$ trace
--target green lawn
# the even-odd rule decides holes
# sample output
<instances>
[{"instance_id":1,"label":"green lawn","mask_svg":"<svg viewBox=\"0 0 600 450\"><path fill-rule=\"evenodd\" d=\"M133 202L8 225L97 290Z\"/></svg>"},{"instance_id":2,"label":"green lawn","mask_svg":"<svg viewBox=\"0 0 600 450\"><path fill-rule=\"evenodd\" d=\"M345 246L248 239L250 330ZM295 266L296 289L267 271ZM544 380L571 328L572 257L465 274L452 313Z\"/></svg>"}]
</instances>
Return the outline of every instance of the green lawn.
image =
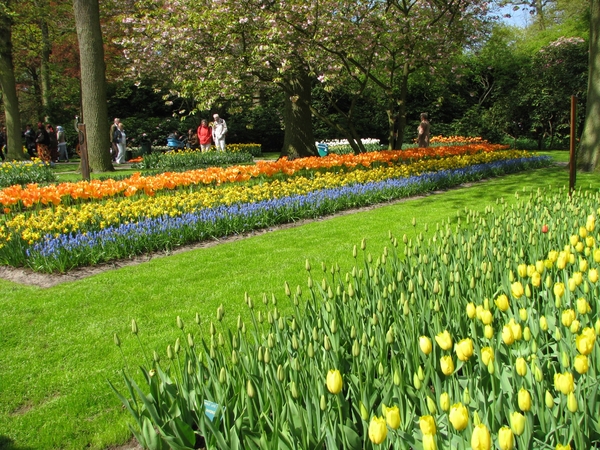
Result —
<instances>
[{"instance_id":1,"label":"green lawn","mask_svg":"<svg viewBox=\"0 0 600 450\"><path fill-rule=\"evenodd\" d=\"M440 220L456 220L457 212L466 209L481 210L500 197L513 203L516 191L568 185L568 170L563 165L484 182L369 210L308 223L298 227L277 230L252 237L151 260L143 264L115 269L77 281L42 289L0 280L0 448L19 449L59 449L103 448L129 440L128 417L107 384L108 378L120 386L119 371L124 364L117 347L113 343L113 333L119 333L128 366L133 372L143 359L138 345L129 332L131 319L137 319L141 338L148 349L157 349L165 360L166 346L180 336L175 317L182 316L188 330L198 336L206 336L218 306L225 305L225 324L231 326L240 314L245 318L244 293L248 292L258 306L263 293L274 293L280 300L280 309L285 311L284 281L293 286L306 286L305 259L311 260L314 275L323 260L328 267L338 262L343 274L350 266L353 246L366 237L367 248L377 255L388 242L388 231L399 237L406 233L410 237L424 230L427 223L431 232ZM600 188L599 176L578 174L578 186ZM192 321L197 312L202 320L200 328ZM562 159L564 153L550 152ZM414 216L417 220L415 228L411 223Z\"/></svg>"}]
</instances>

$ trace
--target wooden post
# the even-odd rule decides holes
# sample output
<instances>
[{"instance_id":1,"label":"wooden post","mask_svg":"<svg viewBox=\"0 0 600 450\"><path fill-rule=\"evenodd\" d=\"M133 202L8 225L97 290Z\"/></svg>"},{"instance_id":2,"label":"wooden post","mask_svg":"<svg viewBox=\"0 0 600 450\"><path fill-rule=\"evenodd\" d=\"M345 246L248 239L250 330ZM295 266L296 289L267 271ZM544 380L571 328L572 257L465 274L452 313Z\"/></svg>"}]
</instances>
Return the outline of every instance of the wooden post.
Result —
<instances>
[{"instance_id":1,"label":"wooden post","mask_svg":"<svg viewBox=\"0 0 600 450\"><path fill-rule=\"evenodd\" d=\"M88 155L87 148L87 142L86 127L84 123L78 123L78 118L76 118L76 128L78 132L80 155L81 160L80 164L82 175L82 179L86 181L90 181L90 172Z\"/></svg>"},{"instance_id":2,"label":"wooden post","mask_svg":"<svg viewBox=\"0 0 600 450\"><path fill-rule=\"evenodd\" d=\"M569 183L569 193L570 195L575 188L576 176L576 156L575 149L576 118L576 98L573 94L571 97L571 115L570 138L570 157L569 166L570 170Z\"/></svg>"}]
</instances>

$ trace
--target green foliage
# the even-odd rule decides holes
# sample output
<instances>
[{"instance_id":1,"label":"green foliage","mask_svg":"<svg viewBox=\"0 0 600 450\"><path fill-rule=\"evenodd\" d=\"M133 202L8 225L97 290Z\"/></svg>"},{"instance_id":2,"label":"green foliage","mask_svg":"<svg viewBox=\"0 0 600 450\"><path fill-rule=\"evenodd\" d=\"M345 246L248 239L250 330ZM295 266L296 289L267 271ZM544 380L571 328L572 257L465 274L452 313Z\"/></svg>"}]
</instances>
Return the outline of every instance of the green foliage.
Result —
<instances>
[{"instance_id":1,"label":"green foliage","mask_svg":"<svg viewBox=\"0 0 600 450\"><path fill-rule=\"evenodd\" d=\"M207 152L193 151L169 152L165 153L154 152L148 155L144 155L143 161L132 165L132 169L153 169L161 171L182 171L215 166L223 166L227 165L249 163L253 162L253 158L252 154L242 151L234 152L220 152L212 150Z\"/></svg>"}]
</instances>

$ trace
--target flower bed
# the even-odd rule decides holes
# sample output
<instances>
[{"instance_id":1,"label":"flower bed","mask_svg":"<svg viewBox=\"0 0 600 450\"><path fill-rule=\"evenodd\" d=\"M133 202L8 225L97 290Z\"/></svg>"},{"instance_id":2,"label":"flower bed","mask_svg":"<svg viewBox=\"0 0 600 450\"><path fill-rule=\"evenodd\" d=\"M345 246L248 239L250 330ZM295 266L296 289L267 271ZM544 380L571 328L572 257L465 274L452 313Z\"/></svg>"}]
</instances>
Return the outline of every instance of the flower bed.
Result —
<instances>
[{"instance_id":1,"label":"flower bed","mask_svg":"<svg viewBox=\"0 0 600 450\"><path fill-rule=\"evenodd\" d=\"M180 191L154 196L112 199L102 202L89 202L70 206L65 205L8 215L0 229L0 260L3 264L28 265L42 271L64 271L75 267L152 251L172 248L185 243L194 242L213 236L223 236L308 217L314 217L349 208L375 203L452 185L492 175L547 164L546 158L512 158L519 152L501 151L446 158L440 161L423 160L410 164L339 173L313 173L311 177L295 176L288 179L257 183L229 184L192 191Z\"/></svg>"},{"instance_id":2,"label":"flower bed","mask_svg":"<svg viewBox=\"0 0 600 450\"><path fill-rule=\"evenodd\" d=\"M259 445L276 448L403 449L498 448L567 449L597 448L600 444L598 377L600 354L596 340L600 332L599 237L596 219L600 211L600 193L567 194L563 192L527 194L514 209L500 203L482 213L469 211L460 214L456 227L442 221L428 243L419 232L414 239L390 235L390 245L373 255L364 241L353 252L356 263L344 274L337 265L316 269L306 260L307 287L284 288L294 313L284 317L276 306L282 299L264 296L262 304L246 295L251 320L238 319L237 329L227 330L219 323L227 312L220 307L210 328L210 339L199 343L192 338L196 331L186 318L176 317L181 334L167 349L165 361L156 351L151 365L142 368L144 387L140 386L124 371L125 395L118 394L135 421L136 438L143 446L158 441L176 448L193 448L201 443L208 448L253 448ZM132 333L138 334L136 321L132 321Z\"/></svg>"},{"instance_id":3,"label":"flower bed","mask_svg":"<svg viewBox=\"0 0 600 450\"><path fill-rule=\"evenodd\" d=\"M40 206L66 204L93 199L98 200L118 196L129 197L138 194L154 195L157 191L185 188L196 185L204 185L246 181L260 177L272 177L278 174L289 176L306 171L342 169L346 170L370 168L374 165L389 165L418 160L446 158L450 156L469 155L480 153L491 153L508 148L508 146L484 144L480 145L447 147L435 149L419 149L403 151L391 151L371 152L359 155L330 155L324 158L303 158L290 161L285 158L275 161L259 161L254 165L225 167L227 168L214 167L177 173L164 173L153 176L143 177L138 173L125 180L97 180L65 183L49 186L29 185L25 187L15 186L0 190L0 203L4 208L5 213ZM525 155L526 151L514 154Z\"/></svg>"},{"instance_id":4,"label":"flower bed","mask_svg":"<svg viewBox=\"0 0 600 450\"><path fill-rule=\"evenodd\" d=\"M38 183L53 182L57 181L57 177L52 171L50 166L37 158L31 161L22 161L0 162L0 188L15 185L23 185L33 183Z\"/></svg>"}]
</instances>

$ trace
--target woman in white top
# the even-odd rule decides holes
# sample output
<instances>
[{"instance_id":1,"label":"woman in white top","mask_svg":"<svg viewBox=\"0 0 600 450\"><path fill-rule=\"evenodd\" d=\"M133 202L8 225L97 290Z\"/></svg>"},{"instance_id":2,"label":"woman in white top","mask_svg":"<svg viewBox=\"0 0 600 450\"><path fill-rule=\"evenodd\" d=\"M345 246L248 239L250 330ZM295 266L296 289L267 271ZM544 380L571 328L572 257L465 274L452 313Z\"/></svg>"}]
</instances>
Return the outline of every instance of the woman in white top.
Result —
<instances>
[{"instance_id":1,"label":"woman in white top","mask_svg":"<svg viewBox=\"0 0 600 450\"><path fill-rule=\"evenodd\" d=\"M124 130L124 126L123 123L119 123L118 128L120 133L120 137L117 143L118 151L118 155L116 161L117 164L126 164L126 134Z\"/></svg>"}]
</instances>

